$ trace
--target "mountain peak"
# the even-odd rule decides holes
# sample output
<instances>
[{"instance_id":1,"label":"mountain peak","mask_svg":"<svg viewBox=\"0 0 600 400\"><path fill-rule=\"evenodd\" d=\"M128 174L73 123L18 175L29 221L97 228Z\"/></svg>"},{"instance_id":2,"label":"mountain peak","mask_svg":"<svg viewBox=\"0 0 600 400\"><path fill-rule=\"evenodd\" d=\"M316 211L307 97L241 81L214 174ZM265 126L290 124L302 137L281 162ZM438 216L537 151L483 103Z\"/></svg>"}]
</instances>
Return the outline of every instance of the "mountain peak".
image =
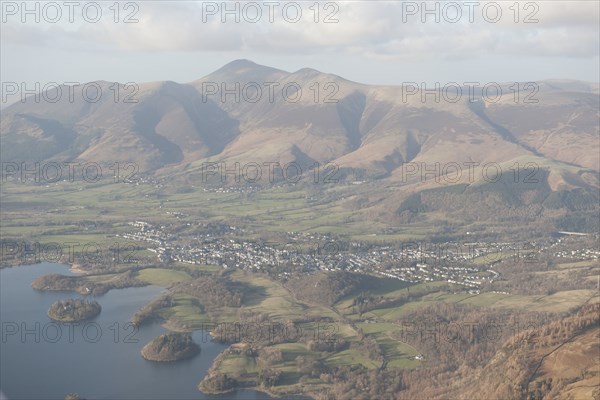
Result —
<instances>
[{"instance_id":1,"label":"mountain peak","mask_svg":"<svg viewBox=\"0 0 600 400\"><path fill-rule=\"evenodd\" d=\"M252 81L262 81L276 74L286 74L288 72L267 66L258 64L248 59L236 59L226 64L217 70L200 80L200 81L204 81L208 79L223 80L229 80L234 79Z\"/></svg>"},{"instance_id":2,"label":"mountain peak","mask_svg":"<svg viewBox=\"0 0 600 400\"><path fill-rule=\"evenodd\" d=\"M258 64L250 60L246 59L238 59L230 62L226 64L214 73L224 73L222 72L237 74L239 75L249 73L265 73L286 72L281 70L271 67L264 65Z\"/></svg>"},{"instance_id":3,"label":"mountain peak","mask_svg":"<svg viewBox=\"0 0 600 400\"><path fill-rule=\"evenodd\" d=\"M230 69L247 68L260 67L259 65L252 61L247 59L236 59L224 65L221 69ZM269 67L263 66L264 67L268 68Z\"/></svg>"}]
</instances>

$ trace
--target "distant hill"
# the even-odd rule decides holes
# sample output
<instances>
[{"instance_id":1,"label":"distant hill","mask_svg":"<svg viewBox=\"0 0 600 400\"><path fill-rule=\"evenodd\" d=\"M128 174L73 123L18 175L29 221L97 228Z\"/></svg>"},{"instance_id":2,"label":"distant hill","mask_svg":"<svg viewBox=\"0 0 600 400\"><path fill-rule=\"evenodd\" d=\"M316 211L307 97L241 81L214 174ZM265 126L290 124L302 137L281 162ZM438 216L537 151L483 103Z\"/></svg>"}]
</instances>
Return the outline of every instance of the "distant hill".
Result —
<instances>
[{"instance_id":1,"label":"distant hill","mask_svg":"<svg viewBox=\"0 0 600 400\"><path fill-rule=\"evenodd\" d=\"M237 60L198 80L185 84L168 81L139 84L138 88L101 81L95 82L104 95L95 103L85 101L78 86L73 99L68 96L70 88L52 89L37 103L34 96L3 109L0 126L1 156L4 162L71 161L109 163L136 162L140 172L170 178L170 182L202 180L204 162L224 162L231 171L235 162L262 166L262 178L254 183L270 185L266 163L297 163L309 180L317 175L320 183L333 176L346 181L373 181L378 189L355 201L371 206L370 214L399 215L400 222L414 220L424 209L435 210L441 204L428 204L426 191L456 187L448 198L455 204L465 205L472 200L495 204L508 198L511 204L525 207L536 202L554 205L547 208L569 210L569 202L579 204L597 201L600 169L599 92L597 83L561 80L499 84L503 95L496 97L494 88L485 96L469 96L469 87L448 88L437 95L409 86L372 86L349 81L335 75L306 68L290 73L246 60ZM413 193L422 193L423 209L403 213L402 204ZM559 211L548 214L567 229L575 229L580 222L557 221L564 216ZM503 185L491 181L498 167L503 173ZM216 174L216 184L236 183L231 175L224 180ZM470 187L463 197L455 194L464 184ZM491 182L496 188L490 196L484 192ZM57 97L57 89L63 94L57 102L43 101Z\"/></svg>"},{"instance_id":2,"label":"distant hill","mask_svg":"<svg viewBox=\"0 0 600 400\"><path fill-rule=\"evenodd\" d=\"M398 86L369 86L307 68L292 73L237 59L209 75L188 84L165 82L143 83L137 88L120 85L118 102L114 99L117 88L114 83L98 81L103 94L97 103L87 102L81 94L82 87L75 87L73 99L69 99L69 87L61 87L62 96L54 103L44 100L56 98L58 88L51 89L38 101L32 96L3 110L1 130L4 160L35 160L58 159L92 161L112 161L125 160L139 163L143 170L155 171L168 165L189 164L209 158L222 160L338 163L343 168L362 168L369 174L383 174L398 179L402 171L399 166L406 162L504 162L521 157L551 160L558 166L599 171L598 114L598 84L574 81L537 81L538 93L520 83L519 99L515 102L515 88L506 84L499 99L477 97L475 103L469 100L467 87L455 103L447 101L453 97L446 91L437 100L430 92L422 102L421 92Z\"/></svg>"}]
</instances>

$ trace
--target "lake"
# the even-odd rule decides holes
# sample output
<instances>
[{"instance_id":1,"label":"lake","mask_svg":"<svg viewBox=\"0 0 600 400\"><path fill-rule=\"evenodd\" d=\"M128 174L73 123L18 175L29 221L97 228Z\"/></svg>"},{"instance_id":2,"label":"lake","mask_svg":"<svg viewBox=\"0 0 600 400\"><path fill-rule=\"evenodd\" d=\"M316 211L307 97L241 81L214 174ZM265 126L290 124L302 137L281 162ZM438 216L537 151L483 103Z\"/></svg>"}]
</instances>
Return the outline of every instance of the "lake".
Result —
<instances>
[{"instance_id":1,"label":"lake","mask_svg":"<svg viewBox=\"0 0 600 400\"><path fill-rule=\"evenodd\" d=\"M144 360L140 354L141 347L157 336L167 331L158 324L145 326L135 331L128 323L135 312L158 295L163 289L156 286L111 290L107 294L93 298L102 305L102 313L92 320L73 325L52 322L46 314L51 304L60 299L81 296L73 292L42 292L31 289L31 283L39 276L52 273L72 275L66 265L46 263L0 269L0 317L2 325L2 336L0 344L0 389L6 399L63 399L69 393L78 393L82 398L93 399L272 399L265 394L250 390L243 390L223 396L207 396L198 391L197 385L205 375L213 360L227 346L210 341L210 337L203 331L194 332L193 338L201 347L201 353L193 359L172 363L155 363Z\"/></svg>"}]
</instances>

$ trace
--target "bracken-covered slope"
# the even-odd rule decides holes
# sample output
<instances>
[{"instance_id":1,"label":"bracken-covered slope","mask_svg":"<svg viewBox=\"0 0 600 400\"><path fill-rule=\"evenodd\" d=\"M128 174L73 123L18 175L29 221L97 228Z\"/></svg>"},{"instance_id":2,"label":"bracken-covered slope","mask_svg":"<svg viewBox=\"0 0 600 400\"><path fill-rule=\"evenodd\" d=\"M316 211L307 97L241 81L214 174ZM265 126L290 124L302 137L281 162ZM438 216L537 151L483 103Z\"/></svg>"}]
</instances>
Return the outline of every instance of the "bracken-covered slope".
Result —
<instances>
[{"instance_id":1,"label":"bracken-covered slope","mask_svg":"<svg viewBox=\"0 0 600 400\"><path fill-rule=\"evenodd\" d=\"M510 340L471 381L466 387L461 388L461 393L449 397L462 398L515 399L539 400L548 399L600 399L600 304L596 303L585 306L574 316L523 332L520 336Z\"/></svg>"}]
</instances>

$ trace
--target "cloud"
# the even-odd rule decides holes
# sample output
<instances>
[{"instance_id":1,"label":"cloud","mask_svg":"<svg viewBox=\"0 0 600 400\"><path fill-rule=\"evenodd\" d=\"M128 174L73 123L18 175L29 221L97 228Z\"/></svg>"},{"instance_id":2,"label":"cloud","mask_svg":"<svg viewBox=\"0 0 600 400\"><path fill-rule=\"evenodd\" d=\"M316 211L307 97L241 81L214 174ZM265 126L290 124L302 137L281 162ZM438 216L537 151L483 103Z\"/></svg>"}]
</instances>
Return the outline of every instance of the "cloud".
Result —
<instances>
[{"instance_id":1,"label":"cloud","mask_svg":"<svg viewBox=\"0 0 600 400\"><path fill-rule=\"evenodd\" d=\"M415 59L469 57L475 55L597 57L599 45L599 3L588 1L561 2L557 1L519 2L515 9L513 2L481 2L471 9L473 20L469 22L469 9L463 1L428 2L426 8L438 11L439 23L435 22L435 15L427 14L422 2L360 2L319 2L318 14L312 2L280 2L275 8L269 8L268 2L227 2L228 10L236 9L235 13L227 13L222 2L138 2L139 7L134 16L140 22L134 23L113 22L114 12L107 8L111 5L104 2L103 17L98 23L88 23L80 18L73 23L62 20L57 23L21 23L17 16L9 16L2 26L2 43L86 51L139 52L252 51L274 54L285 53L315 54L337 52L373 57ZM119 19L127 15L126 10L120 10ZM327 17L336 22L326 24ZM457 9L462 17L457 18Z\"/></svg>"}]
</instances>

